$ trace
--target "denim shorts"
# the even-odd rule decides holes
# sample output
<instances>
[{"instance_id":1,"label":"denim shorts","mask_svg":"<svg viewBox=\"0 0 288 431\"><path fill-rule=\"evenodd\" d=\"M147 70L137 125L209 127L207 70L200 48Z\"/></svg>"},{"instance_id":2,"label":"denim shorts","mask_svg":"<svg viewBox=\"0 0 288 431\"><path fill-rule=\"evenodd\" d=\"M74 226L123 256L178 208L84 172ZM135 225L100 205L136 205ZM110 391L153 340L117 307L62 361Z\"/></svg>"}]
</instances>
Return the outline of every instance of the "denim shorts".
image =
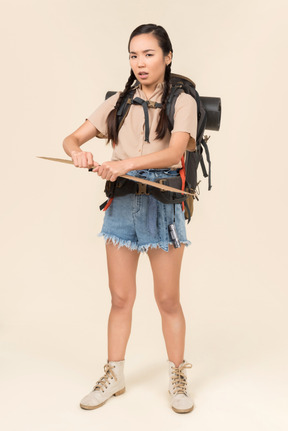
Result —
<instances>
[{"instance_id":1,"label":"denim shorts","mask_svg":"<svg viewBox=\"0 0 288 431\"><path fill-rule=\"evenodd\" d=\"M169 251L168 245L173 243L168 230L168 225L174 222L179 241L187 246L191 244L186 235L186 229L184 212L181 204L165 204L157 200L151 195L138 195L130 193L124 196L115 197L105 213L102 229L98 236L104 236L105 242L110 241L119 247L124 246L132 250L137 250L140 252L146 252L150 248L160 248L167 252ZM178 174L178 170L168 169L152 169L134 170L127 173L129 175L153 181L159 178L168 178Z\"/></svg>"}]
</instances>

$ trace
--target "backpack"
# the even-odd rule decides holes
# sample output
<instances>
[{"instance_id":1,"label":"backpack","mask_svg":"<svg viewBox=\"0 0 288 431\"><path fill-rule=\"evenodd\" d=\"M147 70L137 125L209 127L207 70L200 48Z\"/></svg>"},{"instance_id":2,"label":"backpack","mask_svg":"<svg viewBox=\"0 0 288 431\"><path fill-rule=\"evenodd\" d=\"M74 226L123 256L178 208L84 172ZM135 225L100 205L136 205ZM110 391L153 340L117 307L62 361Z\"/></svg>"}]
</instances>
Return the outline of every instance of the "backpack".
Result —
<instances>
[{"instance_id":1,"label":"backpack","mask_svg":"<svg viewBox=\"0 0 288 431\"><path fill-rule=\"evenodd\" d=\"M187 77L171 73L170 84L171 82L171 88L166 106L166 110L170 125L169 126L170 132L173 128L175 109L175 104L178 97L182 92L189 94L195 99L197 106L197 125L196 148L193 152L186 150L185 159L182 156L182 169L179 171L182 179L182 190L196 192L193 196L189 196L186 200L182 202L182 208L185 209L185 218L189 224L193 211L193 204L195 197L198 201L197 193L199 195L199 180L197 183L197 171L200 163L204 177L208 177L208 190L212 189L211 180L211 161L207 142L210 137L204 135L205 129L218 131L220 127L221 109L221 99L213 97L200 97L196 89L195 83ZM131 104L142 104L144 110L145 120L145 131L146 139L149 134L148 115L147 108L161 108L161 103L154 102L150 100L146 102L139 98L133 99L137 87L139 83L138 80L128 93L122 103L117 112L117 127L119 131L129 111ZM207 172L203 157L203 150L205 151L208 168L208 174ZM117 93L110 91L106 93L105 99Z\"/></svg>"}]
</instances>

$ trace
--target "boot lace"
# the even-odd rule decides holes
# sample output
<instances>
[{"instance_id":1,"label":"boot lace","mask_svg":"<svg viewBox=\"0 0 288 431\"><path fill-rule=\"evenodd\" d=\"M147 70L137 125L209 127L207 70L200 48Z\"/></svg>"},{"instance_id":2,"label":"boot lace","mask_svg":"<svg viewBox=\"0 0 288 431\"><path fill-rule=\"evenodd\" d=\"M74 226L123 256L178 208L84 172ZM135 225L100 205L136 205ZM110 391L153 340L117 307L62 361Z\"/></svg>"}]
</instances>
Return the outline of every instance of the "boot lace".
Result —
<instances>
[{"instance_id":1,"label":"boot lace","mask_svg":"<svg viewBox=\"0 0 288 431\"><path fill-rule=\"evenodd\" d=\"M172 380L173 394L183 394L188 395L187 392L187 378L185 375L183 370L186 368L192 368L192 364L190 363L186 363L178 367L172 367L172 373L171 378Z\"/></svg>"},{"instance_id":2,"label":"boot lace","mask_svg":"<svg viewBox=\"0 0 288 431\"><path fill-rule=\"evenodd\" d=\"M104 388L107 389L107 384L109 384L111 383L107 381L111 378L116 380L114 381L117 381L117 377L116 376L112 370L116 366L113 366L108 363L109 364L105 364L104 368L105 374L102 378L97 381L93 389L93 391L98 391L102 390L102 392L104 392Z\"/></svg>"}]
</instances>

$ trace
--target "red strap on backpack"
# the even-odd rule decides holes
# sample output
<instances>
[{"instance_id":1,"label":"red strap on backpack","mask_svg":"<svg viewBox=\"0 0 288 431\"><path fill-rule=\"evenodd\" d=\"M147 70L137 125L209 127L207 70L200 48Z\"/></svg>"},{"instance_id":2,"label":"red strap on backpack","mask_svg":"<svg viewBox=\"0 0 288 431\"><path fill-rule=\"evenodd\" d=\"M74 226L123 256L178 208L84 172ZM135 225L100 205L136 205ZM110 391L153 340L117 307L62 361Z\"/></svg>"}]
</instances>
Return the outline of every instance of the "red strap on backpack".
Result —
<instances>
[{"instance_id":1,"label":"red strap on backpack","mask_svg":"<svg viewBox=\"0 0 288 431\"><path fill-rule=\"evenodd\" d=\"M180 176L182 180L182 184L181 189L182 190L184 191L185 187L186 176L186 172L184 158L184 154L181 159L182 167L179 172ZM184 200L182 203L182 211L184 211Z\"/></svg>"},{"instance_id":2,"label":"red strap on backpack","mask_svg":"<svg viewBox=\"0 0 288 431\"><path fill-rule=\"evenodd\" d=\"M110 197L107 203L103 209L103 211L106 211L108 209L112 202L114 198L112 197L111 199Z\"/></svg>"}]
</instances>

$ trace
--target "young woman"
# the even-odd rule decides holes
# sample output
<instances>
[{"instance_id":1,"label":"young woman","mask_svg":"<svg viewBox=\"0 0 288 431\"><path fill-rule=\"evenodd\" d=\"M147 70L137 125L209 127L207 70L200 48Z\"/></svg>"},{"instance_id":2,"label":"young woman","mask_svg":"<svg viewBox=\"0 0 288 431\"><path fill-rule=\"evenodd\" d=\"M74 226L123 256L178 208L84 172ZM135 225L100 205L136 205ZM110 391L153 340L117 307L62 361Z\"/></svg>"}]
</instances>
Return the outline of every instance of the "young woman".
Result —
<instances>
[{"instance_id":1,"label":"young woman","mask_svg":"<svg viewBox=\"0 0 288 431\"><path fill-rule=\"evenodd\" d=\"M108 356L107 363L104 367L105 374L96 383L92 391L81 400L80 406L85 409L94 409L101 406L113 395L119 395L125 392L124 367L126 348L131 329L132 310L136 295L136 272L140 252L147 252L153 273L155 299L161 315L163 332L168 356L169 388L171 407L177 413L190 412L193 408L193 402L187 391L187 380L186 369L193 366L184 360L185 328L185 320L180 302L179 283L181 264L185 245L191 244L186 238L185 219L181 204L164 204L149 195L131 193L120 197L115 197L105 213L103 226L100 235L105 236L109 282L112 301L111 309L108 321ZM119 175L128 174L154 181L158 178L167 178L178 174L181 164L181 159L186 149L194 151L197 126L196 103L191 95L181 93L176 102L173 131L169 131L165 108L170 89L170 76L173 51L170 39L163 27L152 24L138 26L131 34L128 45L131 73L123 92L118 92L103 103L92 113L78 129L64 139L63 144L64 150L72 159L76 167L90 168L105 180L115 181ZM112 160L99 164L94 159L92 153L83 151L79 147L95 136L99 138L106 138L113 143ZM128 114L118 132L116 125L116 114L123 100L133 83L138 85ZM168 231L168 225L174 221L181 246L175 249ZM145 110L142 103L148 100L161 103L163 107L149 108L145 123Z\"/></svg>"}]
</instances>

